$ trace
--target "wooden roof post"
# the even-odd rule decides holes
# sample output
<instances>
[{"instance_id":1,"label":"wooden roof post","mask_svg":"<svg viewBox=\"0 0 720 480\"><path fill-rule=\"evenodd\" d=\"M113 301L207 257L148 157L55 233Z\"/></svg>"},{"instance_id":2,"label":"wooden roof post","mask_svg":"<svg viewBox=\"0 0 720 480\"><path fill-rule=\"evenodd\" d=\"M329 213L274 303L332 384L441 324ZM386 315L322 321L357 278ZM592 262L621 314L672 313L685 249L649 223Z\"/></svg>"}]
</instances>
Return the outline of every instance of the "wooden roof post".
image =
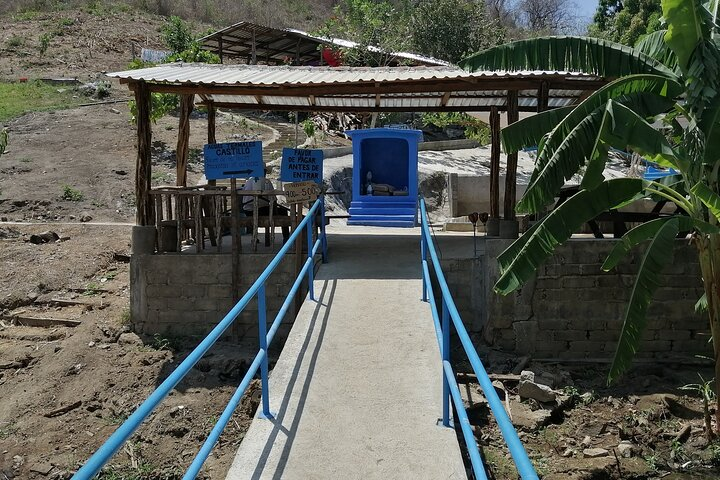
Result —
<instances>
[{"instance_id":1,"label":"wooden roof post","mask_svg":"<svg viewBox=\"0 0 720 480\"><path fill-rule=\"evenodd\" d=\"M254 29L253 28L252 35L251 58L251 64L256 66L257 62L256 39L256 33Z\"/></svg>"},{"instance_id":2,"label":"wooden roof post","mask_svg":"<svg viewBox=\"0 0 720 480\"><path fill-rule=\"evenodd\" d=\"M207 137L207 143L212 144L217 143L216 138L216 108L214 102L207 103L208 116ZM208 185L216 185L216 180L207 180Z\"/></svg>"},{"instance_id":3,"label":"wooden roof post","mask_svg":"<svg viewBox=\"0 0 720 480\"><path fill-rule=\"evenodd\" d=\"M538 98L537 100L538 104L537 109L537 113L542 112L548 109L549 97L549 85L547 81L543 80L540 85L540 87L538 90Z\"/></svg>"},{"instance_id":4,"label":"wooden roof post","mask_svg":"<svg viewBox=\"0 0 720 480\"><path fill-rule=\"evenodd\" d=\"M490 112L489 120L491 135L491 153L490 176L490 218L499 219L499 178L500 156L500 114L497 106L492 106Z\"/></svg>"},{"instance_id":5,"label":"wooden roof post","mask_svg":"<svg viewBox=\"0 0 720 480\"><path fill-rule=\"evenodd\" d=\"M516 181L518 157L518 152L507 154L506 182L505 185L504 208L504 220L514 220L516 217L515 207L516 203ZM509 90L507 98L507 119L508 125L514 123L519 120L518 94L518 90Z\"/></svg>"},{"instance_id":6,"label":"wooden roof post","mask_svg":"<svg viewBox=\"0 0 720 480\"><path fill-rule=\"evenodd\" d=\"M187 168L189 148L190 122L190 116L193 109L194 97L193 93L188 95L180 95L180 110L179 119L178 138L176 152L176 169L177 175L176 186L187 186Z\"/></svg>"},{"instance_id":7,"label":"wooden roof post","mask_svg":"<svg viewBox=\"0 0 720 480\"><path fill-rule=\"evenodd\" d=\"M135 187L136 205L136 224L141 226L150 225L154 217L154 208L149 193L151 186L151 144L152 138L150 114L151 104L151 96L150 91L146 83L141 81L135 84L135 98L137 110L137 133L138 137L136 167Z\"/></svg>"},{"instance_id":8,"label":"wooden roof post","mask_svg":"<svg viewBox=\"0 0 720 480\"><path fill-rule=\"evenodd\" d=\"M223 56L224 51L223 46L223 39L222 35L220 35L218 41L219 54L220 62L222 65L224 63Z\"/></svg>"}]
</instances>

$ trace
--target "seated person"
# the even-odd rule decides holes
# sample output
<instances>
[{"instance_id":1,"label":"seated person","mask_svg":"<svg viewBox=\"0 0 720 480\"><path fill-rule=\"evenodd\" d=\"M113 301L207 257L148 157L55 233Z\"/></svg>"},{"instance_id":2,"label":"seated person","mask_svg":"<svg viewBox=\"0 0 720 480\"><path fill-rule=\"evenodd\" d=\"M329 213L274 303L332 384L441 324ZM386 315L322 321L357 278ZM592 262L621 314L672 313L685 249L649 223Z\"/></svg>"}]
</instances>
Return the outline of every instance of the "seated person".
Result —
<instances>
[{"instance_id":1,"label":"seated person","mask_svg":"<svg viewBox=\"0 0 720 480\"><path fill-rule=\"evenodd\" d=\"M253 204L257 197L258 203L258 212L259 216L270 216L270 203L267 197L245 195L242 200L244 213L251 218L253 215ZM264 177L248 178L242 190L248 191L270 191L274 190L273 183L265 177L270 173L271 168L265 166ZM273 206L273 216L288 216L290 210L274 201ZM289 226L282 226L283 244L287 241L290 235L290 230ZM265 245L270 246L270 228L265 228Z\"/></svg>"}]
</instances>

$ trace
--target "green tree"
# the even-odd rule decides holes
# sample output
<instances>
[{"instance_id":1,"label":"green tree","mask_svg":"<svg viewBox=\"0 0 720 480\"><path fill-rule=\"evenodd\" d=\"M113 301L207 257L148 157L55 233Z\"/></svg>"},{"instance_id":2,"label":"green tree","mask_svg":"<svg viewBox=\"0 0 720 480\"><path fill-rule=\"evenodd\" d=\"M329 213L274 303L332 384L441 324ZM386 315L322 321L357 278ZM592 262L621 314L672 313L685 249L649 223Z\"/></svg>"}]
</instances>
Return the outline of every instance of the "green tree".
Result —
<instances>
[{"instance_id":1,"label":"green tree","mask_svg":"<svg viewBox=\"0 0 720 480\"><path fill-rule=\"evenodd\" d=\"M594 17L594 21L589 28L590 35L629 45L633 45L644 35L654 32L661 28L660 21L662 13L660 0L600 0L598 8Z\"/></svg>"},{"instance_id":2,"label":"green tree","mask_svg":"<svg viewBox=\"0 0 720 480\"><path fill-rule=\"evenodd\" d=\"M172 51L171 55L166 58L165 63L180 61L190 63L196 62L201 63L217 64L221 62L218 55L202 49L197 36L193 34L189 25L177 16L173 16L167 21L162 30L164 41ZM177 110L179 103L179 95L163 93L151 93L150 119L154 122L171 112ZM128 65L130 69L149 68L155 64L136 59ZM137 106L135 101L131 100L129 104L132 123L137 123Z\"/></svg>"},{"instance_id":3,"label":"green tree","mask_svg":"<svg viewBox=\"0 0 720 480\"><path fill-rule=\"evenodd\" d=\"M192 33L189 25L177 16L171 16L162 28L162 35L164 43L168 46L173 54L178 54L189 49L195 38Z\"/></svg>"},{"instance_id":4,"label":"green tree","mask_svg":"<svg viewBox=\"0 0 720 480\"><path fill-rule=\"evenodd\" d=\"M378 1L368 0L343 0L334 8L334 16L330 19L316 32L320 35L333 39L346 39L357 43L356 46L340 48L343 63L352 66L386 66L396 60L391 52L406 51L411 45L411 38L409 26L411 8L408 2L404 0L395 3L383 0Z\"/></svg>"},{"instance_id":5,"label":"green tree","mask_svg":"<svg viewBox=\"0 0 720 480\"><path fill-rule=\"evenodd\" d=\"M412 44L414 52L456 63L469 54L485 49L503 42L505 38L505 29L499 21L491 18L487 15L484 3L471 0L436 0L419 2L413 10L411 18Z\"/></svg>"},{"instance_id":6,"label":"green tree","mask_svg":"<svg viewBox=\"0 0 720 480\"><path fill-rule=\"evenodd\" d=\"M630 296L616 353L608 375L609 383L629 368L647 320L647 309L661 280L660 272L672 260L677 233L689 231L699 258L715 358L715 391L720 391L720 199L720 46L717 42L718 0L705 4L700 0L662 0L662 13L668 29L648 35L633 48L601 39L581 37L550 37L516 42L468 57L463 64L470 69L528 69L581 71L604 77L617 78L575 106L541 113L503 129L502 138L505 151L518 151L522 146L538 145L537 161L526 192L516 207L519 212L538 212L552 202L565 181L581 170L583 174L580 191L540 221L498 257L500 275L494 291L509 294L534 276L536 269L585 222L610 208L617 208L649 195L673 201L688 214L658 218L632 229L619 241L604 263L603 270L613 269L631 249L642 244L645 252ZM630 178L606 180L602 174L610 148L629 149L659 164L682 172L661 182ZM720 429L720 403L716 409L716 429Z\"/></svg>"}]
</instances>

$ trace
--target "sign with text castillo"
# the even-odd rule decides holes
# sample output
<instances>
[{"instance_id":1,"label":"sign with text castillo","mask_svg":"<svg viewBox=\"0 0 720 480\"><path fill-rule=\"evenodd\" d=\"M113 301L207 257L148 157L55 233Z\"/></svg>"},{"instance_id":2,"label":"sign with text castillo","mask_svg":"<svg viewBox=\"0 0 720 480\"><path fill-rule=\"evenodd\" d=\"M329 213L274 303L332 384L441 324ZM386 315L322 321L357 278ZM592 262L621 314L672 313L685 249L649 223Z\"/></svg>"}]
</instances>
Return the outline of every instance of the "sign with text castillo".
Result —
<instances>
[{"instance_id":1,"label":"sign with text castillo","mask_svg":"<svg viewBox=\"0 0 720 480\"><path fill-rule=\"evenodd\" d=\"M313 181L321 185L323 178L323 154L322 150L316 149L300 149L284 148L282 159L280 179L285 182L290 182Z\"/></svg>"},{"instance_id":2,"label":"sign with text castillo","mask_svg":"<svg viewBox=\"0 0 720 480\"><path fill-rule=\"evenodd\" d=\"M204 145L204 159L205 175L208 180L235 178L264 177L264 165L262 157L262 142L257 140L252 142L241 142L210 144Z\"/></svg>"}]
</instances>

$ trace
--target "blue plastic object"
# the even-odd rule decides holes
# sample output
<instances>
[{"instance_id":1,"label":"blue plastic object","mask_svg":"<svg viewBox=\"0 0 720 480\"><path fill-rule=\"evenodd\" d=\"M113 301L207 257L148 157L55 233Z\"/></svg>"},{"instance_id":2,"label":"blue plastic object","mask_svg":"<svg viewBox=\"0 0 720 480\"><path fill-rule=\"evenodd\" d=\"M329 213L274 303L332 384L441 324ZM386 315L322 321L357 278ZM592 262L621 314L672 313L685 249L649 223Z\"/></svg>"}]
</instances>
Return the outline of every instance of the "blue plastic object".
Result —
<instances>
[{"instance_id":1,"label":"blue plastic object","mask_svg":"<svg viewBox=\"0 0 720 480\"><path fill-rule=\"evenodd\" d=\"M268 383L267 350L304 279L312 279L313 258L318 252L322 253L323 263L327 262L327 242L325 238L325 221L324 200L321 196L313 205L285 244L245 294L218 324L168 377L108 439L72 477L78 480L88 480L95 476L169 393L189 372L230 326L253 298L258 295L258 314L260 337L259 341L260 347L252 363L213 429L185 474L183 478L188 480L196 477L255 375L260 369L262 389L262 414L270 417ZM308 251L307 257L301 270L270 328L266 333L265 283L294 243L295 239L307 228L309 245L316 215L319 209L321 213L321 235Z\"/></svg>"},{"instance_id":2,"label":"blue plastic object","mask_svg":"<svg viewBox=\"0 0 720 480\"><path fill-rule=\"evenodd\" d=\"M454 403L458 421L468 450L475 478L482 479L487 478L475 439L464 408L455 376L450 363L450 324L451 321L485 396L510 452L522 480L537 480L538 476L500 400L469 336L455 305L442 270L430 231L424 199L420 199L421 231L421 245L423 280L423 300L428 299L430 304L443 363L443 404L442 419L443 425L450 426L450 414L449 403L451 399ZM430 264L432 264L435 279L440 288L442 303L439 314L431 280Z\"/></svg>"},{"instance_id":3,"label":"blue plastic object","mask_svg":"<svg viewBox=\"0 0 720 480\"><path fill-rule=\"evenodd\" d=\"M680 174L675 169L671 168L666 169L648 165L643 176L643 180L656 180L663 177Z\"/></svg>"}]
</instances>

